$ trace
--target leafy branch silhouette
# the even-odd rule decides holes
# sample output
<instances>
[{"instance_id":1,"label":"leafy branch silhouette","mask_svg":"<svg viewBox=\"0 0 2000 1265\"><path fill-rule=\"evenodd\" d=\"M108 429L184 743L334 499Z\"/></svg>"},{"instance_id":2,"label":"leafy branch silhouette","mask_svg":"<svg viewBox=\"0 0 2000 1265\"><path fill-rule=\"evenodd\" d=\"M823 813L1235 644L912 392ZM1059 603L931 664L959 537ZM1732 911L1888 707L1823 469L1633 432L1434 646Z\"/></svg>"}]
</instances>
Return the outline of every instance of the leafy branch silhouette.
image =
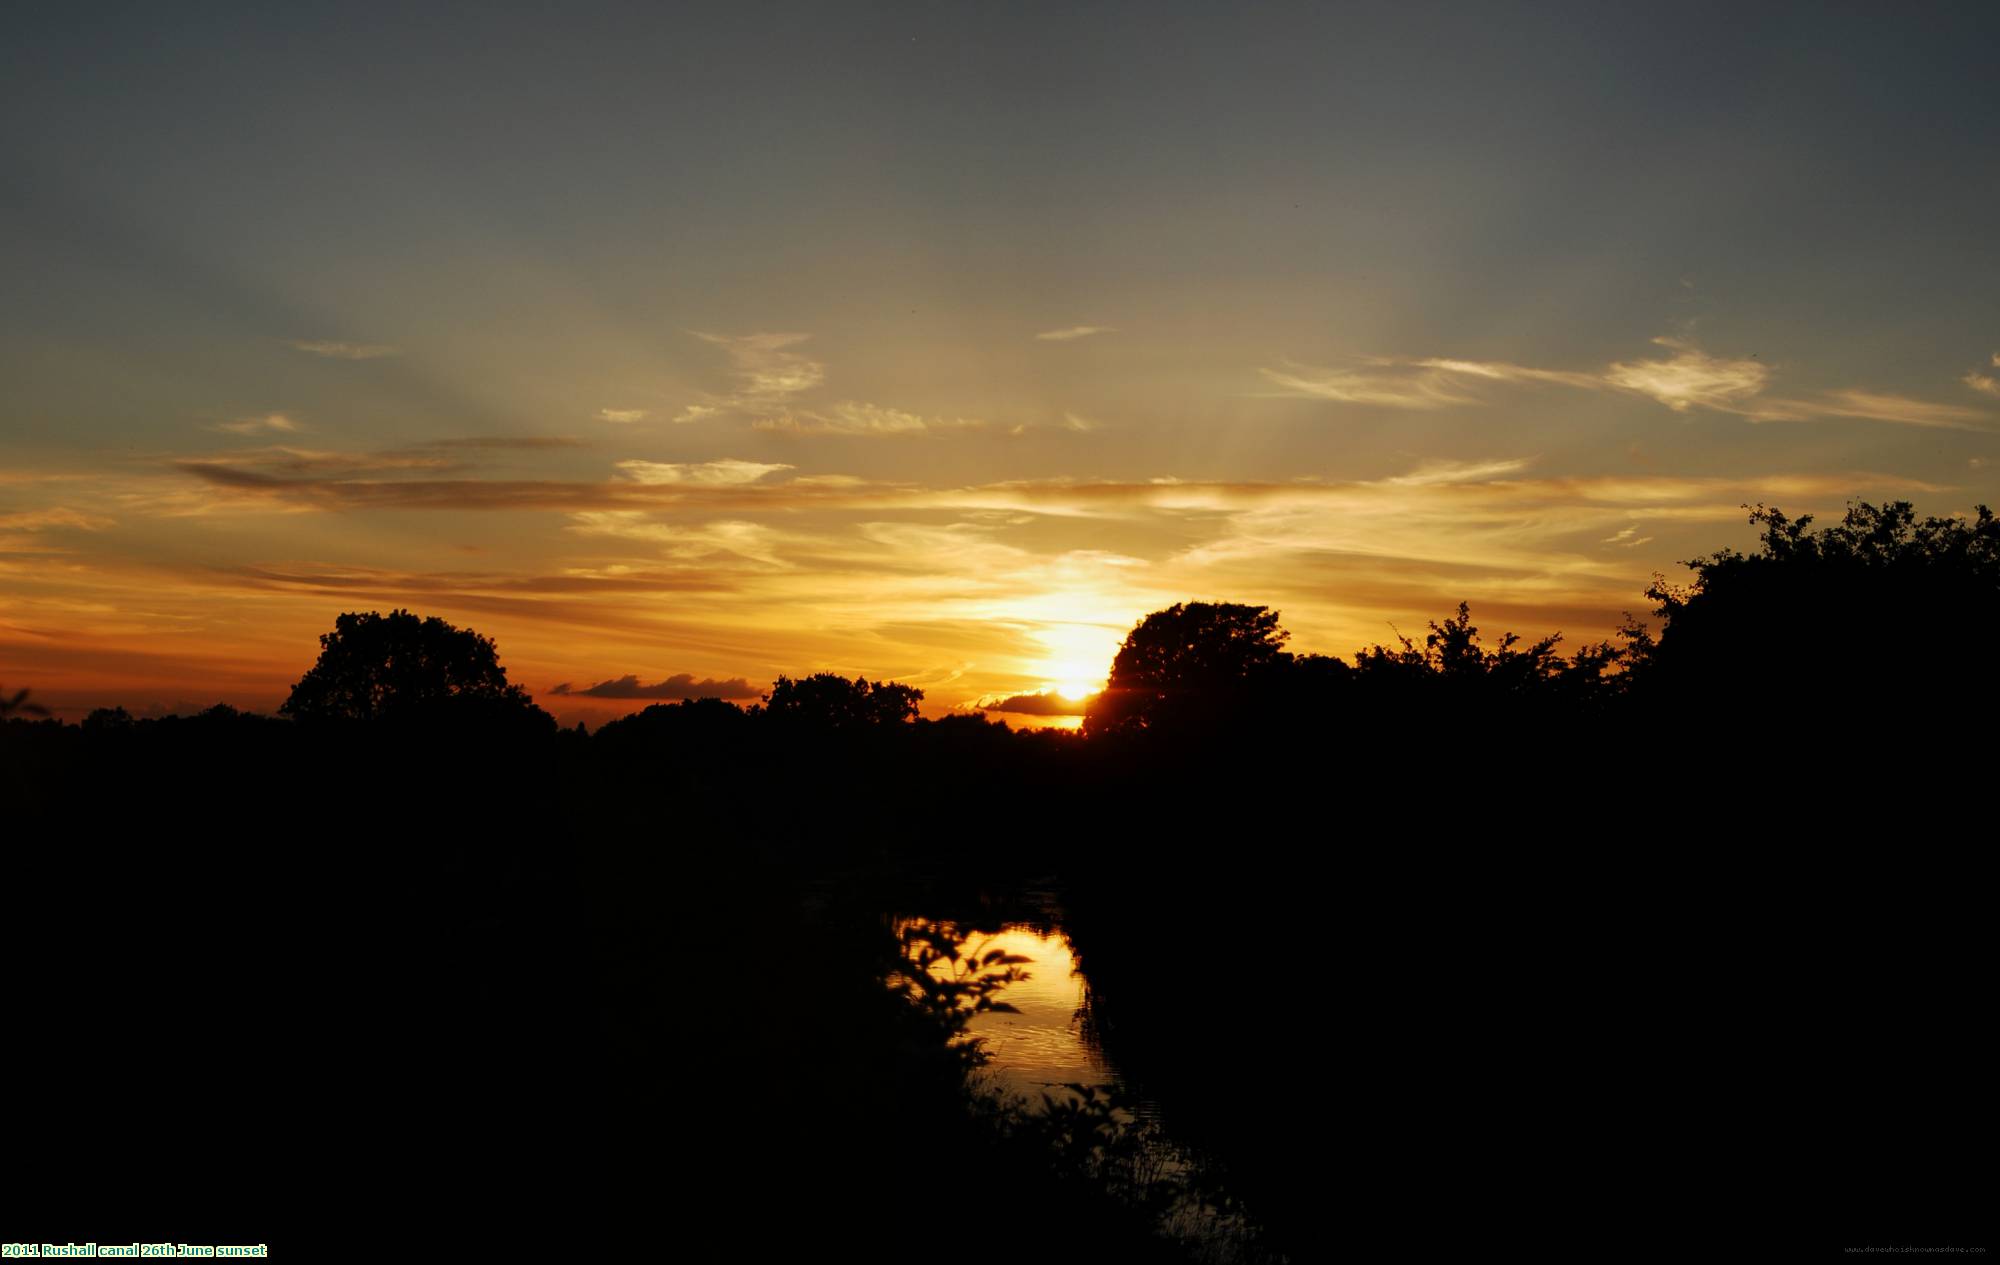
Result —
<instances>
[{"instance_id":1,"label":"leafy branch silhouette","mask_svg":"<svg viewBox=\"0 0 2000 1265\"><path fill-rule=\"evenodd\" d=\"M44 717L49 715L47 709L39 705L28 701L30 692L27 688L21 688L10 697L0 690L0 721L19 713L23 715Z\"/></svg>"},{"instance_id":2,"label":"leafy branch silhouette","mask_svg":"<svg viewBox=\"0 0 2000 1265\"><path fill-rule=\"evenodd\" d=\"M1016 1007L994 996L1008 985L1030 978L1022 968L1033 960L982 944L970 949L958 929L948 922L906 923L899 935L903 955L895 973L903 991L919 1011L944 1031L948 1047L970 1068L982 1065L991 1058L981 1039L966 1031L973 1017L984 1012L1019 1013Z\"/></svg>"}]
</instances>

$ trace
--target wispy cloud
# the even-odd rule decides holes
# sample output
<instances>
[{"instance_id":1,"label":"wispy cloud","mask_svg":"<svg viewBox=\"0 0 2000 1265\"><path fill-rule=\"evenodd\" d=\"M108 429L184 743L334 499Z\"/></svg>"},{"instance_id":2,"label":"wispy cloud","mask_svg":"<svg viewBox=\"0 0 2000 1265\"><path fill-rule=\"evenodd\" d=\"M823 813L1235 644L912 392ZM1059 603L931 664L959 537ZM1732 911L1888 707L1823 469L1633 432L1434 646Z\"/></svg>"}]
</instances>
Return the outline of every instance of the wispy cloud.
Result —
<instances>
[{"instance_id":1,"label":"wispy cloud","mask_svg":"<svg viewBox=\"0 0 2000 1265\"><path fill-rule=\"evenodd\" d=\"M303 432L307 429L302 423L282 413L272 413L259 417L245 418L213 424L210 429L217 431L243 435L278 433L286 434Z\"/></svg>"},{"instance_id":2,"label":"wispy cloud","mask_svg":"<svg viewBox=\"0 0 2000 1265\"><path fill-rule=\"evenodd\" d=\"M850 401L835 405L828 413L800 412L760 420L754 425L759 429L815 434L873 435L908 435L929 429L921 415L863 402Z\"/></svg>"},{"instance_id":3,"label":"wispy cloud","mask_svg":"<svg viewBox=\"0 0 2000 1265\"><path fill-rule=\"evenodd\" d=\"M1602 378L1610 386L1648 396L1681 413L1697 406L1723 412L1744 412L1746 403L1763 392L1769 378L1769 368L1757 359L1728 359L1711 356L1684 340L1663 336L1652 341L1673 353L1668 357L1628 363L1613 363Z\"/></svg>"},{"instance_id":4,"label":"wispy cloud","mask_svg":"<svg viewBox=\"0 0 2000 1265\"><path fill-rule=\"evenodd\" d=\"M1073 326L1040 332L1034 335L1035 340L1065 342L1108 333L1116 332L1115 327L1097 326Z\"/></svg>"},{"instance_id":5,"label":"wispy cloud","mask_svg":"<svg viewBox=\"0 0 2000 1265\"><path fill-rule=\"evenodd\" d=\"M63 507L51 507L44 509L0 513L0 530L13 531L40 531L52 528L70 528L91 531L102 531L113 525L113 520L105 516Z\"/></svg>"},{"instance_id":6,"label":"wispy cloud","mask_svg":"<svg viewBox=\"0 0 2000 1265\"><path fill-rule=\"evenodd\" d=\"M1430 410L1478 403L1479 396L1463 389L1453 374L1444 370L1432 369L1413 372L1408 366L1389 362L1392 367L1359 369L1323 368L1287 362L1284 369L1263 368L1261 374L1281 389L1274 396L1315 399L1344 404L1357 404L1414 410Z\"/></svg>"},{"instance_id":7,"label":"wispy cloud","mask_svg":"<svg viewBox=\"0 0 2000 1265\"><path fill-rule=\"evenodd\" d=\"M762 524L736 519L689 525L662 521L641 511L585 511L572 514L568 530L578 535L602 537L642 542L659 547L662 555L679 560L707 559L716 555L734 556L768 567L789 568L792 564L777 555L783 533Z\"/></svg>"},{"instance_id":8,"label":"wispy cloud","mask_svg":"<svg viewBox=\"0 0 2000 1265\"><path fill-rule=\"evenodd\" d=\"M1284 369L1262 368L1260 373L1283 389L1273 395L1413 410L1431 410L1487 403L1483 387L1555 384L1589 390L1605 390L1610 384L1604 375L1527 367L1515 364L1442 357L1407 359L1371 357L1350 368L1317 367L1286 361Z\"/></svg>"},{"instance_id":9,"label":"wispy cloud","mask_svg":"<svg viewBox=\"0 0 2000 1265\"><path fill-rule=\"evenodd\" d=\"M1503 362L1486 362L1444 358L1431 358L1411 362L1417 367L1465 377L1500 383L1552 383L1587 389L1597 389L1605 384L1600 376L1587 373L1531 368Z\"/></svg>"},{"instance_id":10,"label":"wispy cloud","mask_svg":"<svg viewBox=\"0 0 2000 1265\"><path fill-rule=\"evenodd\" d=\"M848 400L828 405L809 403L801 397L825 384L827 366L793 349L810 337L802 333L760 333L738 337L696 332L695 336L726 351L737 388L684 405L672 421L684 425L723 416L747 421L753 430L801 435L867 437L907 437L937 432L986 429L986 421L959 417L930 416L865 401Z\"/></svg>"},{"instance_id":11,"label":"wispy cloud","mask_svg":"<svg viewBox=\"0 0 2000 1265\"><path fill-rule=\"evenodd\" d=\"M61 506L0 513L0 555L49 554L65 553L47 538L46 532L63 529L100 532L116 525L111 517Z\"/></svg>"},{"instance_id":12,"label":"wispy cloud","mask_svg":"<svg viewBox=\"0 0 2000 1265\"><path fill-rule=\"evenodd\" d=\"M1603 539L1598 543L1628 548L1635 548L1651 542L1654 536L1638 536L1639 527L1635 524L1623 528L1612 536Z\"/></svg>"},{"instance_id":13,"label":"wispy cloud","mask_svg":"<svg viewBox=\"0 0 2000 1265\"><path fill-rule=\"evenodd\" d=\"M1423 463L1410 473L1390 478L1387 482L1400 486L1417 486L1450 483L1484 482L1521 472L1529 465L1528 459L1503 459L1473 462L1435 461Z\"/></svg>"},{"instance_id":14,"label":"wispy cloud","mask_svg":"<svg viewBox=\"0 0 2000 1265\"><path fill-rule=\"evenodd\" d=\"M760 698L763 692L741 677L722 680L707 678L697 680L691 673L681 673L652 684L643 684L636 675L630 674L580 689L572 689L568 683L559 684L548 692L554 695L622 700L664 699L668 700L703 699L746 700Z\"/></svg>"},{"instance_id":15,"label":"wispy cloud","mask_svg":"<svg viewBox=\"0 0 2000 1265\"><path fill-rule=\"evenodd\" d=\"M324 340L300 340L289 343L293 349L324 358L357 361L393 357L401 354L401 349L391 345L363 344Z\"/></svg>"},{"instance_id":16,"label":"wispy cloud","mask_svg":"<svg viewBox=\"0 0 2000 1265\"><path fill-rule=\"evenodd\" d=\"M627 460L616 463L618 469L637 482L650 485L735 486L754 483L773 473L794 469L792 465L724 459L705 463L662 463L639 460Z\"/></svg>"},{"instance_id":17,"label":"wispy cloud","mask_svg":"<svg viewBox=\"0 0 2000 1265\"><path fill-rule=\"evenodd\" d=\"M1982 410L1947 404L1924 401L1893 395L1853 389L1831 393L1808 406L1821 415L1862 418L1923 427L1968 430L1988 429L1995 420L1993 415Z\"/></svg>"},{"instance_id":18,"label":"wispy cloud","mask_svg":"<svg viewBox=\"0 0 2000 1265\"><path fill-rule=\"evenodd\" d=\"M2000 380L1991 375L1974 370L1967 373L1960 381L1973 389L1989 395L2000 396ZM1991 367L2000 368L2000 352L1995 352L1990 359Z\"/></svg>"},{"instance_id":19,"label":"wispy cloud","mask_svg":"<svg viewBox=\"0 0 2000 1265\"><path fill-rule=\"evenodd\" d=\"M799 395L818 388L825 380L825 364L792 349L811 337L804 333L759 333L735 336L690 331L694 336L726 353L734 386L730 391L708 395L683 407L672 419L675 424L690 424L721 416L747 417L757 422L785 418Z\"/></svg>"},{"instance_id":20,"label":"wispy cloud","mask_svg":"<svg viewBox=\"0 0 2000 1265\"><path fill-rule=\"evenodd\" d=\"M739 336L728 336L696 332L695 336L726 352L739 387L726 399L742 407L770 406L817 387L825 380L825 365L789 349L811 338L805 333L761 333Z\"/></svg>"},{"instance_id":21,"label":"wispy cloud","mask_svg":"<svg viewBox=\"0 0 2000 1265\"><path fill-rule=\"evenodd\" d=\"M926 418L917 414L861 401L847 401L834 405L828 411L790 410L778 415L760 418L752 424L755 429L803 434L884 437L908 436L937 431L982 429L987 423L973 419Z\"/></svg>"},{"instance_id":22,"label":"wispy cloud","mask_svg":"<svg viewBox=\"0 0 2000 1265\"><path fill-rule=\"evenodd\" d=\"M1551 384L1592 391L1620 391L1647 397L1680 414L1700 410L1735 414L1754 422L1791 421L1846 417L1933 427L1980 429L1993 421L1990 415L1971 409L1860 389L1830 392L1814 397L1777 398L1766 394L1773 371L1757 357L1737 358L1712 355L1684 338L1661 337L1651 340L1670 354L1642 360L1614 362L1598 373L1543 369L1512 364L1438 357L1404 360L1373 358L1354 368L1322 368L1288 363L1285 369L1262 368L1261 375L1284 389L1276 395L1413 410L1429 410L1489 403L1484 387ZM1975 372L1962 380L1975 389L2000 395L2000 381Z\"/></svg>"},{"instance_id":23,"label":"wispy cloud","mask_svg":"<svg viewBox=\"0 0 2000 1265\"><path fill-rule=\"evenodd\" d=\"M607 407L598 410L596 416L604 421L619 424L629 424L645 420L650 413L646 409L620 409Z\"/></svg>"}]
</instances>

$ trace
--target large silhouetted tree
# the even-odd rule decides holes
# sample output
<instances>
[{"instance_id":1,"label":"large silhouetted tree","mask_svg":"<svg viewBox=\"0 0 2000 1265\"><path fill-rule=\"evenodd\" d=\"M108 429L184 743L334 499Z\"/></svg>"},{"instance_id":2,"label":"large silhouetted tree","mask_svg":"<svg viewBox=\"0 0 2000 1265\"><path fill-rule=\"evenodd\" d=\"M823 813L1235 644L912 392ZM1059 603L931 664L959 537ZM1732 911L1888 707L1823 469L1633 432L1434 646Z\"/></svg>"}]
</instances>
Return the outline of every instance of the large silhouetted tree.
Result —
<instances>
[{"instance_id":1,"label":"large silhouetted tree","mask_svg":"<svg viewBox=\"0 0 2000 1265\"><path fill-rule=\"evenodd\" d=\"M302 721L477 720L548 719L520 687L509 683L491 639L435 617L423 618L400 608L386 616L374 612L341 614L332 631L320 637L321 653L315 665L295 685L280 712Z\"/></svg>"},{"instance_id":2,"label":"large silhouetted tree","mask_svg":"<svg viewBox=\"0 0 2000 1265\"><path fill-rule=\"evenodd\" d=\"M1278 625L1278 613L1267 607L1238 604L1182 603L1149 615L1134 628L1115 657L1105 690L1092 700L1083 725L1088 734L1127 733L1208 722L1252 699L1261 690L1279 688L1281 675L1293 659L1282 647L1289 634Z\"/></svg>"}]
</instances>

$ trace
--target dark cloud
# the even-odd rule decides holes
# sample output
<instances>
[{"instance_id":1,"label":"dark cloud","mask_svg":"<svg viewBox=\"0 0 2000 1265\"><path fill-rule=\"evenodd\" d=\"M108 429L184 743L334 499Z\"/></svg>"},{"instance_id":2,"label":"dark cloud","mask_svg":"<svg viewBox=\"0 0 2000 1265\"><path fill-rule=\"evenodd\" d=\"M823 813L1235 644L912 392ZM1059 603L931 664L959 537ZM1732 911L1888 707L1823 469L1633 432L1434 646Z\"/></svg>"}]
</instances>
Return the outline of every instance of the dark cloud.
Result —
<instances>
[{"instance_id":1,"label":"dark cloud","mask_svg":"<svg viewBox=\"0 0 2000 1265\"><path fill-rule=\"evenodd\" d=\"M1071 716L1084 714L1087 700L1073 699L1054 692L1038 692L1014 695L981 704L980 710L1039 716Z\"/></svg>"},{"instance_id":2,"label":"dark cloud","mask_svg":"<svg viewBox=\"0 0 2000 1265\"><path fill-rule=\"evenodd\" d=\"M578 690L565 683L552 687L551 694L626 700L649 699L677 700L699 698L734 700L760 699L762 691L742 678L696 680L690 673L682 673L653 684L642 684L636 675L628 675Z\"/></svg>"},{"instance_id":3,"label":"dark cloud","mask_svg":"<svg viewBox=\"0 0 2000 1265\"><path fill-rule=\"evenodd\" d=\"M1267 500L1344 492L1357 485L1206 483L1009 482L943 490L849 480L800 479L774 484L726 484L648 483L631 479L584 481L416 477L358 477L388 470L397 474L436 475L436 444L397 453L338 454L267 450L218 458L181 458L172 462L177 471L229 491L327 511L361 510L554 511L699 509L709 511L806 508L931 510L951 513L1019 511L1081 515L1157 510L1218 513Z\"/></svg>"},{"instance_id":4,"label":"dark cloud","mask_svg":"<svg viewBox=\"0 0 2000 1265\"><path fill-rule=\"evenodd\" d=\"M331 508L344 508L338 489L377 486L382 478L420 477L435 483L441 475L466 474L483 455L585 448L590 445L574 438L538 436L471 436L433 440L393 449L358 451L336 451L281 445L175 460L177 468L215 485ZM451 484L477 484L478 478L448 479Z\"/></svg>"},{"instance_id":5,"label":"dark cloud","mask_svg":"<svg viewBox=\"0 0 2000 1265\"><path fill-rule=\"evenodd\" d=\"M182 460L175 463L180 471L231 491L324 510L457 510L461 511L655 509L692 502L708 508L773 504L770 498L731 489L690 489L674 485L656 486L627 481L587 482L462 479L413 479L392 481L336 478L289 478L227 462ZM841 500L852 497L828 496L818 499Z\"/></svg>"}]
</instances>

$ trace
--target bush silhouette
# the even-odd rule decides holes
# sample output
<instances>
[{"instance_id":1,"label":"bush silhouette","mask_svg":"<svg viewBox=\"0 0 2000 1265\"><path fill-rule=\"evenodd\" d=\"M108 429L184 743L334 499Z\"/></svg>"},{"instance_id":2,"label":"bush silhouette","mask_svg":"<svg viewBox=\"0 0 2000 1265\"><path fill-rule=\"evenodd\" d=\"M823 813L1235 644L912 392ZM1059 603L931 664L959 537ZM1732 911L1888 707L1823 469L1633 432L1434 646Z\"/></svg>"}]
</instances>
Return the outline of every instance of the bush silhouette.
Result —
<instances>
[{"instance_id":1,"label":"bush silhouette","mask_svg":"<svg viewBox=\"0 0 2000 1265\"><path fill-rule=\"evenodd\" d=\"M1409 637L1400 637L1400 650L1377 645L1355 656L1354 679L1360 698L1377 705L1468 708L1513 707L1538 716L1552 709L1597 705L1624 696L1633 682L1630 669L1643 662L1653 643L1644 626L1629 622L1622 632L1626 644L1600 643L1583 647L1567 659L1557 652L1563 636L1555 633L1524 646L1521 636L1505 632L1494 649L1482 644L1467 603L1460 602L1454 616L1431 622L1421 648Z\"/></svg>"},{"instance_id":2,"label":"bush silhouette","mask_svg":"<svg viewBox=\"0 0 2000 1265\"><path fill-rule=\"evenodd\" d=\"M1879 505L1856 503L1838 525L1813 532L1811 516L1790 519L1778 509L1757 506L1749 519L1764 529L1758 553L1725 550L1687 563L1696 579L1684 589L1658 579L1649 591L1666 621L1650 670L1656 695L1699 703L1726 713L1826 720L1890 717L1973 723L2000 683L2000 664L1980 647L2000 623L2000 522L1982 505L1971 519L1917 518L1908 501Z\"/></svg>"}]
</instances>

